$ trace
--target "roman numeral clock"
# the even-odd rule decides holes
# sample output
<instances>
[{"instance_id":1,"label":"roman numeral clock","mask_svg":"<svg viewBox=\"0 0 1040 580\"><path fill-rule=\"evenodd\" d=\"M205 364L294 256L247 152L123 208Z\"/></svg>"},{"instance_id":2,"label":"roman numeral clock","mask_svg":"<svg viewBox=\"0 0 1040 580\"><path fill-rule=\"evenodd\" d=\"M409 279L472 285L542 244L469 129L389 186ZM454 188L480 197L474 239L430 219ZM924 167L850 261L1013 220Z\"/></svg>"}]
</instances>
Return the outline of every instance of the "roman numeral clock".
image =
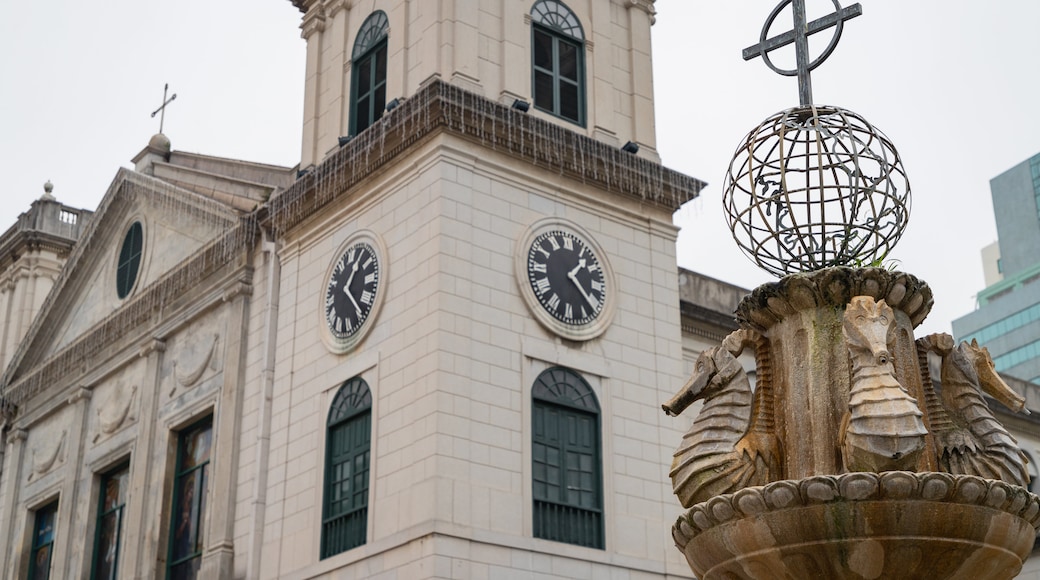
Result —
<instances>
[{"instance_id":1,"label":"roman numeral clock","mask_svg":"<svg viewBox=\"0 0 1040 580\"><path fill-rule=\"evenodd\" d=\"M337 353L345 353L357 346L373 325L382 300L386 269L384 257L386 253L381 239L371 232L363 231L354 234L339 248L326 276L326 286L321 307L323 315L322 338L330 350Z\"/></svg>"},{"instance_id":2,"label":"roman numeral clock","mask_svg":"<svg viewBox=\"0 0 1040 580\"><path fill-rule=\"evenodd\" d=\"M516 257L516 272L521 294L536 319L549 330L566 339L579 341L588 340L600 335L608 326L613 316L615 299L614 276L606 254L591 235L576 224L557 218L546 218L531 225L521 240Z\"/></svg>"}]
</instances>

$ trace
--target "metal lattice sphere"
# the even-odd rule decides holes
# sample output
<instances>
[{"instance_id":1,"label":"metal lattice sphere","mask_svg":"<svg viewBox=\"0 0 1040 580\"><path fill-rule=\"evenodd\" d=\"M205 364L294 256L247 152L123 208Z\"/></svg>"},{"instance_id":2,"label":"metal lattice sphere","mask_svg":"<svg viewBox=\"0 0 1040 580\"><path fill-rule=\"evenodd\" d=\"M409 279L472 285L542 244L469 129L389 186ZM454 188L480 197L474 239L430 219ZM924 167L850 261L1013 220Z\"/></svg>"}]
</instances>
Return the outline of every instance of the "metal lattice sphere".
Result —
<instances>
[{"instance_id":1,"label":"metal lattice sphere","mask_svg":"<svg viewBox=\"0 0 1040 580\"><path fill-rule=\"evenodd\" d=\"M725 180L724 208L729 226L739 247L760 267L777 276L841 265L865 266L875 264L887 256L904 231L910 211L910 186L894 145L858 114L840 108L816 105L788 109L765 120L747 136L734 155Z\"/></svg>"}]
</instances>

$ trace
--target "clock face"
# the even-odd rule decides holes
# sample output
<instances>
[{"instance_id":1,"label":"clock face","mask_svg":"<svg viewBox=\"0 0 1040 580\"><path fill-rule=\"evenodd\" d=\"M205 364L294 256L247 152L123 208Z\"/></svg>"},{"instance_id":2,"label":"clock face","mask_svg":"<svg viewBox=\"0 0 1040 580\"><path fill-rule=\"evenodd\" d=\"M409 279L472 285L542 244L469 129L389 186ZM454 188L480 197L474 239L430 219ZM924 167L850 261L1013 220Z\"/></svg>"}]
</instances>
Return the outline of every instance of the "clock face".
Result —
<instances>
[{"instance_id":1,"label":"clock face","mask_svg":"<svg viewBox=\"0 0 1040 580\"><path fill-rule=\"evenodd\" d=\"M370 243L360 241L349 246L333 267L328 283L325 296L325 319L331 335L337 339L349 339L355 337L371 314L379 291L380 277L380 265L378 255Z\"/></svg>"},{"instance_id":2,"label":"clock face","mask_svg":"<svg viewBox=\"0 0 1040 580\"><path fill-rule=\"evenodd\" d=\"M595 321L603 311L608 291L603 265L591 246L580 237L571 232L559 229L552 229L535 237L528 250L526 271L528 281L539 304L553 318L569 326L587 325Z\"/></svg>"}]
</instances>

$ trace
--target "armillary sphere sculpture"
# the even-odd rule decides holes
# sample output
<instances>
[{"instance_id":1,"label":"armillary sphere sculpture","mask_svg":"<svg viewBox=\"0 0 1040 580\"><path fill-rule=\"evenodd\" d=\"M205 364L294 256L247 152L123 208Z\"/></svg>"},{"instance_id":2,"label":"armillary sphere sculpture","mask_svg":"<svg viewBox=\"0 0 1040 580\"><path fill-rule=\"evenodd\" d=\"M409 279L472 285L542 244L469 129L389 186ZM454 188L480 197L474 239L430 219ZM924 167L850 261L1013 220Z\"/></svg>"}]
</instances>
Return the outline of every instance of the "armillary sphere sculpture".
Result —
<instances>
[{"instance_id":1,"label":"armillary sphere sculpture","mask_svg":"<svg viewBox=\"0 0 1040 580\"><path fill-rule=\"evenodd\" d=\"M737 245L761 267L782 278L757 288L741 302L736 314L741 329L700 355L686 384L662 408L675 416L699 401L704 403L676 450L670 475L676 495L686 511L673 526L673 538L700 579L1007 579L1015 577L1032 548L1040 522L1040 498L1027 491L1026 459L1014 439L992 415L985 394L1014 411L1022 411L1025 400L1003 381L985 347L938 333L915 340L913 331L929 313L934 300L927 284L911 275L878 267L903 233L910 211L909 184L894 145L863 118L840 107L813 105L809 73L833 52L845 21L862 13L859 3L844 9L834 0L835 13L806 23L804 0L783 0L769 16L758 44L743 51L745 60L760 55L775 72L799 78L800 106L774 115L754 129L739 146L726 177L724 208ZM773 65L768 52L794 43L798 68L784 71ZM834 36L820 57L810 61L806 36L833 28ZM794 14L794 30L769 38L771 24L788 5ZM755 388L738 358L745 352L755 355ZM937 382L929 372L929 356L941 370Z\"/></svg>"}]
</instances>

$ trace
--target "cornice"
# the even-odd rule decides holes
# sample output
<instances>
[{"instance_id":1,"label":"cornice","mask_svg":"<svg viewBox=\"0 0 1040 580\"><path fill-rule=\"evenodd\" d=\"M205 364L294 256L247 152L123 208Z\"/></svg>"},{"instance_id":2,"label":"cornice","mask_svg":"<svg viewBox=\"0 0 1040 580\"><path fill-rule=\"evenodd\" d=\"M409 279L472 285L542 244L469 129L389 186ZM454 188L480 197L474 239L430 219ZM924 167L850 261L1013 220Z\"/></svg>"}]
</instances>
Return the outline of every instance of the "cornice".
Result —
<instances>
[{"instance_id":1,"label":"cornice","mask_svg":"<svg viewBox=\"0 0 1040 580\"><path fill-rule=\"evenodd\" d=\"M441 133L457 136L528 164L670 213L698 195L706 183L646 159L622 151L617 147L593 139L554 122L531 116L439 80L435 79L307 173L286 190L270 200L268 221L277 234L293 228L341 195L349 195L356 186L407 151Z\"/></svg>"},{"instance_id":2,"label":"cornice","mask_svg":"<svg viewBox=\"0 0 1040 580\"><path fill-rule=\"evenodd\" d=\"M324 8L321 4L314 4L307 12L304 16L301 25L301 38L307 39L316 32L323 32L325 28L326 16Z\"/></svg>"},{"instance_id":3,"label":"cornice","mask_svg":"<svg viewBox=\"0 0 1040 580\"><path fill-rule=\"evenodd\" d=\"M353 6L353 0L326 0L325 8L328 18L334 18L340 11L347 10L349 11Z\"/></svg>"},{"instance_id":4,"label":"cornice","mask_svg":"<svg viewBox=\"0 0 1040 580\"><path fill-rule=\"evenodd\" d=\"M656 10L654 4L655 0L627 0L628 7L631 9L638 9L647 13L650 18L651 25L655 24L656 20Z\"/></svg>"}]
</instances>

